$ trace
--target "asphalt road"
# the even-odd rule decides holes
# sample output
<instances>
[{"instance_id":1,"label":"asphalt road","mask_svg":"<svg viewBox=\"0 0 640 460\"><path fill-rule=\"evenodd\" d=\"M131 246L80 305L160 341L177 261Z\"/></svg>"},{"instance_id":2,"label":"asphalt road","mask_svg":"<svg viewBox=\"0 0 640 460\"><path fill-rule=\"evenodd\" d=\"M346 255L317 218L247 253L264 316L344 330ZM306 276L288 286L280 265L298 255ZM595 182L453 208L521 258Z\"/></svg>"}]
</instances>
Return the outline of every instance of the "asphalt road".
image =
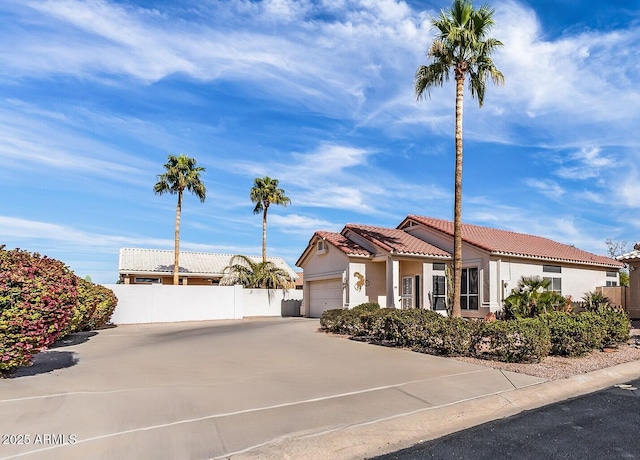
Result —
<instances>
[{"instance_id":1,"label":"asphalt road","mask_svg":"<svg viewBox=\"0 0 640 460\"><path fill-rule=\"evenodd\" d=\"M640 459L640 379L628 383L632 389L614 387L491 422L393 453L376 457L375 460L451 459L472 459L482 460L509 459L528 460L551 459L595 459L599 460Z\"/></svg>"}]
</instances>

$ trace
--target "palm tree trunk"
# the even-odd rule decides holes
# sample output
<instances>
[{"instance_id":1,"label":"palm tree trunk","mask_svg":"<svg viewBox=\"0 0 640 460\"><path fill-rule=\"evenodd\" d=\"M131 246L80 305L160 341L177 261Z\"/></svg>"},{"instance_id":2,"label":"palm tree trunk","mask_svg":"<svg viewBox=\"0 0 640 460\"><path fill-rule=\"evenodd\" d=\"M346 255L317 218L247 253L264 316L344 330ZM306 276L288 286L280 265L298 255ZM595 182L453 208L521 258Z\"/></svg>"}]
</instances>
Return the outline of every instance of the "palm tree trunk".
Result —
<instances>
[{"instance_id":1,"label":"palm tree trunk","mask_svg":"<svg viewBox=\"0 0 640 460\"><path fill-rule=\"evenodd\" d=\"M462 221L462 177L463 155L463 141L462 137L463 107L464 81L465 78L464 73L461 75L456 75L456 85L455 148L456 153L455 166L454 199L454 255L453 266L454 264L453 277L454 285L452 315L454 317L461 317L461 289L462 267L462 231L461 227Z\"/></svg>"},{"instance_id":2,"label":"palm tree trunk","mask_svg":"<svg viewBox=\"0 0 640 460\"><path fill-rule=\"evenodd\" d=\"M265 203L263 212L262 233L263 233L262 238L262 259L263 263L266 263L266 253L267 231L267 220L268 204L266 204Z\"/></svg>"},{"instance_id":3,"label":"palm tree trunk","mask_svg":"<svg viewBox=\"0 0 640 460\"><path fill-rule=\"evenodd\" d=\"M176 209L175 231L174 236L174 258L173 281L173 285L178 285L179 283L179 244L180 224L181 218L182 196L182 191L178 191L178 201Z\"/></svg>"}]
</instances>

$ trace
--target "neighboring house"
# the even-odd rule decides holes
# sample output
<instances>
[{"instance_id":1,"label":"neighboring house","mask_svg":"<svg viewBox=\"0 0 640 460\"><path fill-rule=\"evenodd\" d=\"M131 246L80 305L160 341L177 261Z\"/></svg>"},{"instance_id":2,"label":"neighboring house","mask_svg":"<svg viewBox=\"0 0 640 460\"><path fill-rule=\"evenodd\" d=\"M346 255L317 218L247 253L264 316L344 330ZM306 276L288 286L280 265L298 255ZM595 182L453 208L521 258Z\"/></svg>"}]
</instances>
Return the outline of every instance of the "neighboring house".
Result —
<instances>
[{"instance_id":1,"label":"neighboring house","mask_svg":"<svg viewBox=\"0 0 640 460\"><path fill-rule=\"evenodd\" d=\"M143 249L137 248L121 248L119 255L119 282L125 284L173 284L174 251L170 250ZM183 285L217 285L222 277L224 268L228 266L233 255L225 254L180 251L179 258L179 282ZM278 267L287 271L295 282L299 276L281 257L268 257L268 261L272 262ZM251 259L259 262L263 259L258 256L250 256Z\"/></svg>"},{"instance_id":2,"label":"neighboring house","mask_svg":"<svg viewBox=\"0 0 640 460\"><path fill-rule=\"evenodd\" d=\"M303 315L316 317L329 308L351 307L364 302L378 302L382 306L397 308L422 308L445 311L446 293L446 265L452 261L453 241L453 222L409 214L396 229L348 224L340 233L317 231L295 265L304 269L304 296ZM551 281L550 289L577 299L596 287L618 282L618 270L624 265L620 262L541 237L467 224L463 224L463 265L461 299L464 317L484 317L488 312L501 310L504 299L522 276L538 275Z\"/></svg>"},{"instance_id":3,"label":"neighboring house","mask_svg":"<svg viewBox=\"0 0 640 460\"><path fill-rule=\"evenodd\" d=\"M628 265L629 269L629 305L627 306L627 310L632 318L640 318L640 241L634 245L634 250L630 252L617 257L618 260Z\"/></svg>"}]
</instances>

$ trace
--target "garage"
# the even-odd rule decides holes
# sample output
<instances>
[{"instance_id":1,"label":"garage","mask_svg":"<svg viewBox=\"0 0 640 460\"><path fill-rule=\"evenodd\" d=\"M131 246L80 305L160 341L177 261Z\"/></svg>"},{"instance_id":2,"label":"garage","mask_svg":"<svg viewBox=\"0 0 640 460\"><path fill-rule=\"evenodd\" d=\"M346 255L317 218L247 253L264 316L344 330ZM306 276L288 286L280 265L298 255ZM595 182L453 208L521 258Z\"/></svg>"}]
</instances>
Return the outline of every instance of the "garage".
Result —
<instances>
[{"instance_id":1,"label":"garage","mask_svg":"<svg viewBox=\"0 0 640 460\"><path fill-rule=\"evenodd\" d=\"M343 297L343 291L342 282L340 278L326 280L309 282L309 315L312 317L320 317L325 310L338 308L342 308L344 304Z\"/></svg>"}]
</instances>

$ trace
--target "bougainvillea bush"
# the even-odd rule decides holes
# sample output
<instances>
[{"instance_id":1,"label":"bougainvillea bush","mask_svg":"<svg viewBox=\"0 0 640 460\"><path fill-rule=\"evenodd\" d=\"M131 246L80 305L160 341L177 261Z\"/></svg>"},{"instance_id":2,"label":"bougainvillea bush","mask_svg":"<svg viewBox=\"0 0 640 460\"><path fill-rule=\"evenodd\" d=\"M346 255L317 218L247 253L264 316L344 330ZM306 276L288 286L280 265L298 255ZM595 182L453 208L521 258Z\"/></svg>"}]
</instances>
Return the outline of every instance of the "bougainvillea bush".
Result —
<instances>
[{"instance_id":1,"label":"bougainvillea bush","mask_svg":"<svg viewBox=\"0 0 640 460\"><path fill-rule=\"evenodd\" d=\"M33 355L51 344L64 333L72 318L73 311L77 304L77 278L69 268L57 260L18 249L6 250L0 245L0 374L6 375L16 367L30 365Z\"/></svg>"},{"instance_id":2,"label":"bougainvillea bush","mask_svg":"<svg viewBox=\"0 0 640 460\"><path fill-rule=\"evenodd\" d=\"M87 312L84 320L74 331L98 329L110 324L110 320L117 304L117 298L112 290L103 286L82 280L80 280L81 286L78 304L83 304Z\"/></svg>"}]
</instances>

